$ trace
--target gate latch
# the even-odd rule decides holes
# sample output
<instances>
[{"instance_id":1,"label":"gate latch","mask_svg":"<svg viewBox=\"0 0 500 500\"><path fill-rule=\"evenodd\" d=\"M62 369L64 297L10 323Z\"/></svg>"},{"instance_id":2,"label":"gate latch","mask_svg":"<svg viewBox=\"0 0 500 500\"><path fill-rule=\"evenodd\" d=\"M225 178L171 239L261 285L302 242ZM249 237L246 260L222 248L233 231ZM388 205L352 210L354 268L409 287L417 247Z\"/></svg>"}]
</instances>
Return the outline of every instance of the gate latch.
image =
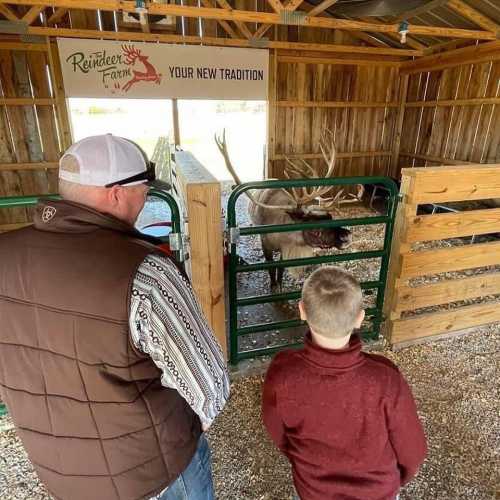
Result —
<instances>
[{"instance_id":1,"label":"gate latch","mask_svg":"<svg viewBox=\"0 0 500 500\"><path fill-rule=\"evenodd\" d=\"M181 233L170 233L169 236L169 244L170 248L174 251L178 251L182 250L182 237Z\"/></svg>"},{"instance_id":2,"label":"gate latch","mask_svg":"<svg viewBox=\"0 0 500 500\"><path fill-rule=\"evenodd\" d=\"M240 236L240 228L236 227L231 227L229 231L229 238L230 244L236 244L239 242Z\"/></svg>"}]
</instances>

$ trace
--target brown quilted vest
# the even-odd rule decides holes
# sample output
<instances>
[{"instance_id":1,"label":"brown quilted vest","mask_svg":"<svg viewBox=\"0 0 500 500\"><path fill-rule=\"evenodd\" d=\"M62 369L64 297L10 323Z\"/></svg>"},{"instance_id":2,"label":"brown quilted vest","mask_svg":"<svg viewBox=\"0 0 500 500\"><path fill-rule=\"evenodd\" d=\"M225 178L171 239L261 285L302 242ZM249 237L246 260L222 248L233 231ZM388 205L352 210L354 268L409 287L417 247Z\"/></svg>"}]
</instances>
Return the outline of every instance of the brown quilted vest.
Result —
<instances>
[{"instance_id":1,"label":"brown quilted vest","mask_svg":"<svg viewBox=\"0 0 500 500\"><path fill-rule=\"evenodd\" d=\"M50 201L38 206L34 226L0 235L0 393L15 423L18 433L41 480L57 500L132 500L147 499L163 490L186 468L194 454L201 431L199 419L175 390L164 388L160 382L161 373L149 358L134 348L129 337L129 293L135 272L145 256L155 251L154 247L138 239L140 235L125 223L75 203Z\"/></svg>"}]
</instances>

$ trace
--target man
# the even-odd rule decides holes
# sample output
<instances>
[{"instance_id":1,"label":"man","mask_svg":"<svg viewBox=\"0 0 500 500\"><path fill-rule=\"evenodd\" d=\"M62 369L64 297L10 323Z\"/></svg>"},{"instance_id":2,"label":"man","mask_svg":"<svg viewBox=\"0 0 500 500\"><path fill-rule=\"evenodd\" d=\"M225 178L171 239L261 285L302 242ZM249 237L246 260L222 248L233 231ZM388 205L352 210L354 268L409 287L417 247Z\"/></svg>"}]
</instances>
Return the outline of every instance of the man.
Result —
<instances>
[{"instance_id":1,"label":"man","mask_svg":"<svg viewBox=\"0 0 500 500\"><path fill-rule=\"evenodd\" d=\"M228 376L221 349L209 328L187 278L169 258L148 242L132 227L145 204L148 188L145 182L154 178L154 168L140 148L129 140L109 135L86 138L69 148L60 161L60 192L64 201L45 201L38 204L33 226L0 235L0 391L36 471L56 500L134 500L154 498L164 500L209 500L214 499L209 448L203 433L222 409L229 396Z\"/></svg>"}]
</instances>

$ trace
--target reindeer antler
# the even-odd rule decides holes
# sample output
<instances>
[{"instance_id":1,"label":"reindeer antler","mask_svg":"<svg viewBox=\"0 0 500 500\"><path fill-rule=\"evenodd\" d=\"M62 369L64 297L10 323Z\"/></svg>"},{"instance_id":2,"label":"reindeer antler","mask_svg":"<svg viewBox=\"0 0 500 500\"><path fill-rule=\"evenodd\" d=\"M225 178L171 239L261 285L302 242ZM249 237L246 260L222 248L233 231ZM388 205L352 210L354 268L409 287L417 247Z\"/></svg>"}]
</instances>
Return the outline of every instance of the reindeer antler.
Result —
<instances>
[{"instance_id":1,"label":"reindeer antler","mask_svg":"<svg viewBox=\"0 0 500 500\"><path fill-rule=\"evenodd\" d=\"M228 151L227 146L225 133L225 129L223 129L222 138L216 134L213 135L217 146L225 161L226 167L236 183L236 184L241 185L242 183L231 162ZM267 205L256 200L248 190L246 194L253 203L263 208L289 210L294 210L298 208L298 205L294 197L285 189L281 189L291 200L293 204L287 205Z\"/></svg>"},{"instance_id":2,"label":"reindeer antler","mask_svg":"<svg viewBox=\"0 0 500 500\"><path fill-rule=\"evenodd\" d=\"M353 203L360 201L364 193L364 187L358 184L358 195L344 195L344 190L342 189L336 194L334 198L322 198L326 193L331 190L332 186L327 186L312 188L311 192L305 188L301 188L302 195L297 190L293 190L296 199L299 206L304 206L319 201L319 207L323 210L329 210L337 208L342 204ZM334 174L337 155L333 132L326 128L320 139L320 148L323 158L327 165L327 171L324 178L334 178ZM285 168L284 174L288 178L321 178L317 170L304 160L301 161L303 165L299 165L286 156L285 158L289 166ZM331 136L329 141L327 135Z\"/></svg>"},{"instance_id":3,"label":"reindeer antler","mask_svg":"<svg viewBox=\"0 0 500 500\"><path fill-rule=\"evenodd\" d=\"M122 45L122 50L123 50L126 56L125 64L130 65L134 63L137 58L141 55L141 51L137 49L132 46L128 46L125 44Z\"/></svg>"}]
</instances>

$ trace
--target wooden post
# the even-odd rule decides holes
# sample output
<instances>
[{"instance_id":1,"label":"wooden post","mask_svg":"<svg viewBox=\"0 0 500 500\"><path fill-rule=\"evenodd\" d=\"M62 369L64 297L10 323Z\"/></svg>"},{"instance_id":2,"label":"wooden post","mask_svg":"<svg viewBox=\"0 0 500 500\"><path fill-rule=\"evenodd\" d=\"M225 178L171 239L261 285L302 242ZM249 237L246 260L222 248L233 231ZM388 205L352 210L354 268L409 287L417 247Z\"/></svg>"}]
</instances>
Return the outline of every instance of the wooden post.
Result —
<instances>
[{"instance_id":1,"label":"wooden post","mask_svg":"<svg viewBox=\"0 0 500 500\"><path fill-rule=\"evenodd\" d=\"M193 286L208 322L220 343L227 360L227 340L225 320L225 298L223 258L221 195L221 189L220 182L189 152L181 151L175 153L176 172L188 219L186 231L189 241L189 253L186 263L186 269L192 281Z\"/></svg>"},{"instance_id":2,"label":"wooden post","mask_svg":"<svg viewBox=\"0 0 500 500\"><path fill-rule=\"evenodd\" d=\"M393 154L391 162L391 172L396 178L399 162L400 150L402 133L403 123L404 123L405 107L408 92L409 76L407 75L401 75L399 94L399 104L393 148Z\"/></svg>"},{"instance_id":3,"label":"wooden post","mask_svg":"<svg viewBox=\"0 0 500 500\"><path fill-rule=\"evenodd\" d=\"M49 66L52 82L54 96L57 102L56 107L56 111L60 132L61 146L61 150L64 151L73 143L72 131L63 82L60 62L58 50L56 45L50 43L49 37L47 37L47 41L49 60Z\"/></svg>"},{"instance_id":4,"label":"wooden post","mask_svg":"<svg viewBox=\"0 0 500 500\"><path fill-rule=\"evenodd\" d=\"M275 156L276 134L276 115L277 111L276 107L277 103L276 99L277 69L278 59L276 50L270 51L269 62L268 112L267 119L267 153L265 174L265 178L270 178L274 177L272 160Z\"/></svg>"},{"instance_id":5,"label":"wooden post","mask_svg":"<svg viewBox=\"0 0 500 500\"><path fill-rule=\"evenodd\" d=\"M180 146L181 142L180 141L180 128L178 110L178 100L176 99L172 99L172 106L173 122L174 138L174 142L175 146Z\"/></svg>"}]
</instances>

